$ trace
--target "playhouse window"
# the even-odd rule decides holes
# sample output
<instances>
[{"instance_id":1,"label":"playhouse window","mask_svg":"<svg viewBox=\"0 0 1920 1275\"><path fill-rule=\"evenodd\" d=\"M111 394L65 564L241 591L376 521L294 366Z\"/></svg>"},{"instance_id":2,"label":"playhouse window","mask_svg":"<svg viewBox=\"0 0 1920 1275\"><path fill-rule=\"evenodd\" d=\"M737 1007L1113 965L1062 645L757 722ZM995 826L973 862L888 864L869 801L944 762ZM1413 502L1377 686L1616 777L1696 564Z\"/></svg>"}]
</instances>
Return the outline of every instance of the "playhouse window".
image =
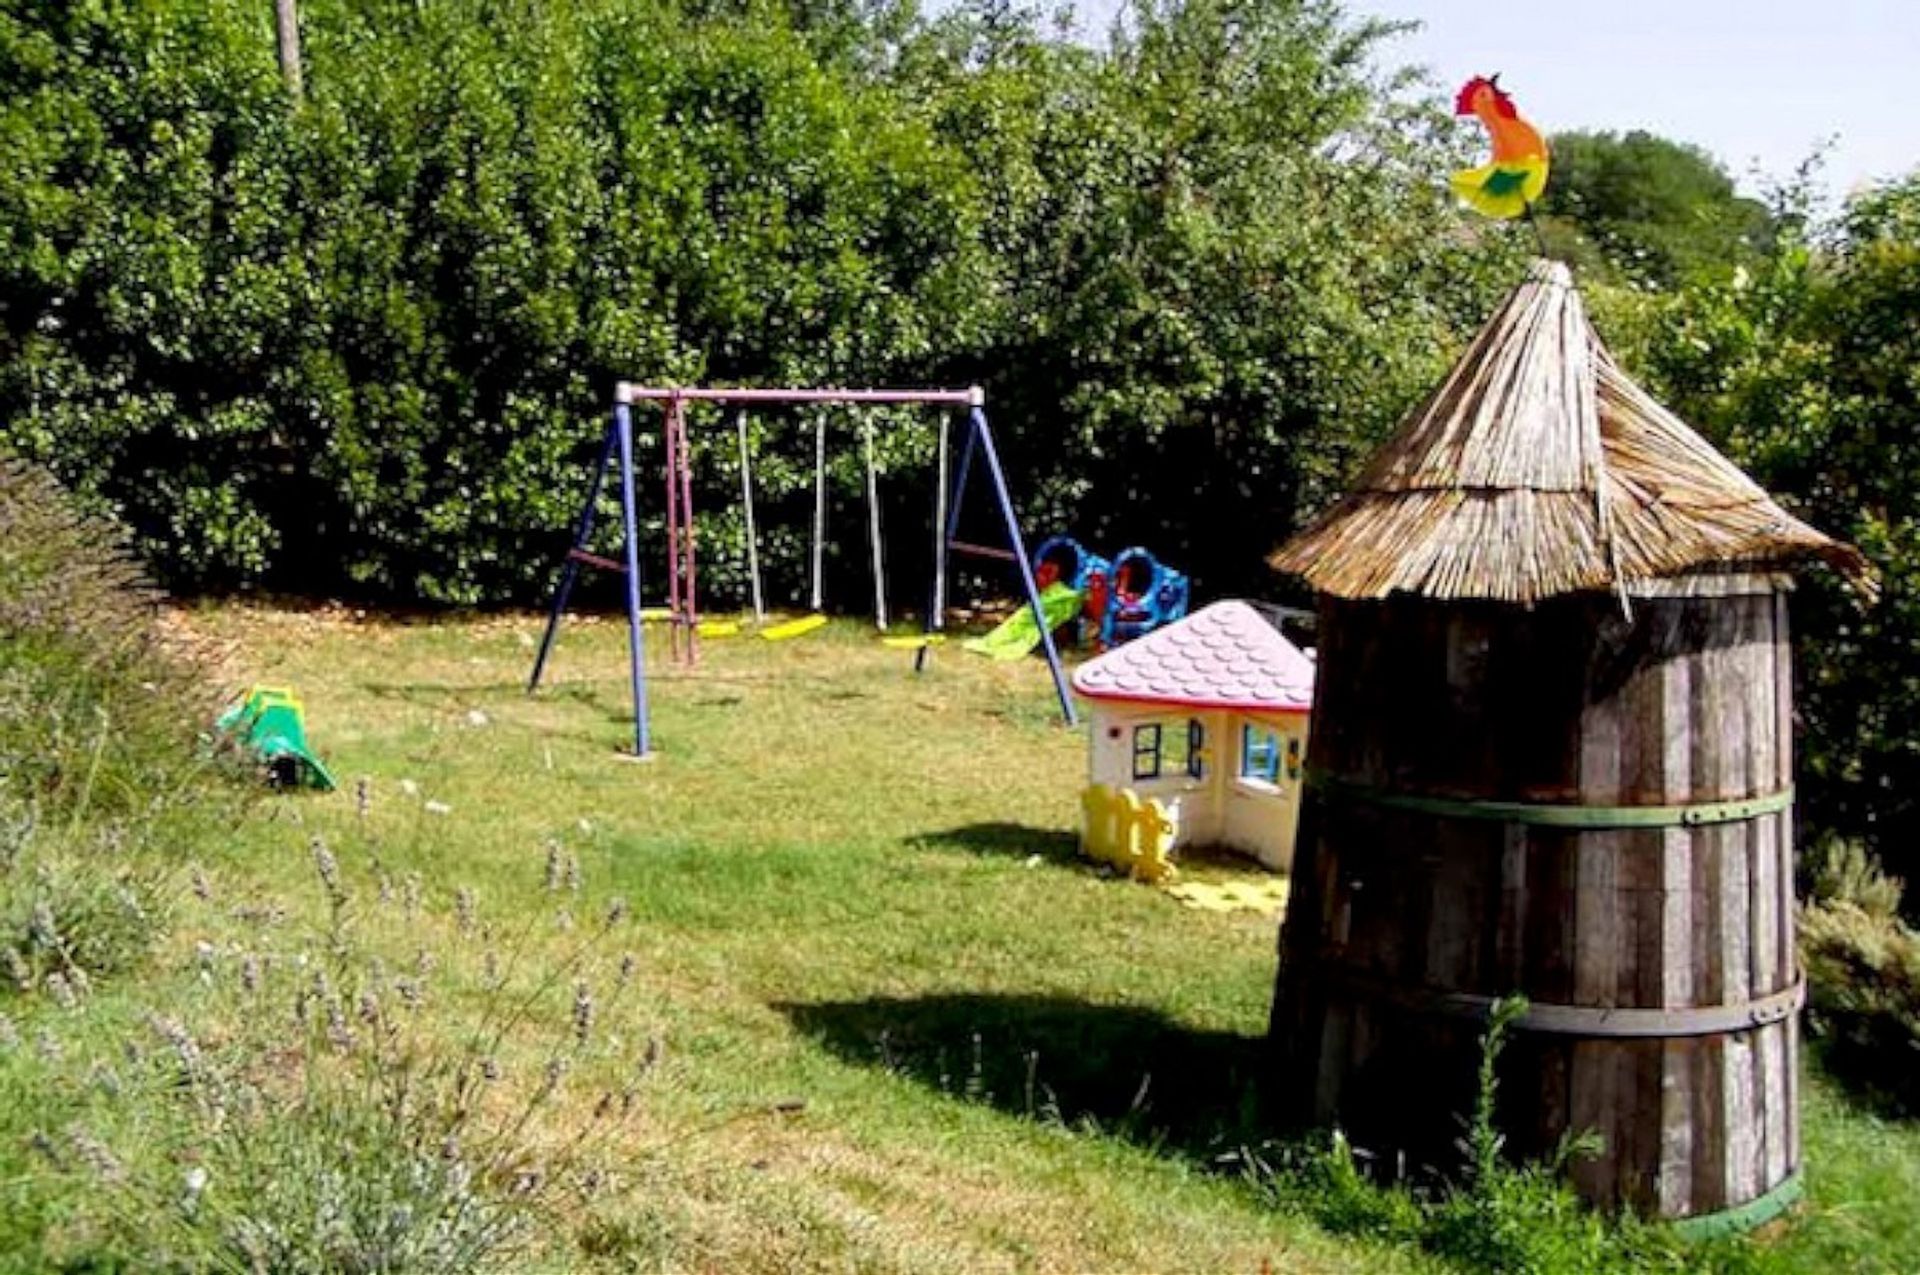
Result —
<instances>
[{"instance_id":1,"label":"playhouse window","mask_svg":"<svg viewBox=\"0 0 1920 1275\"><path fill-rule=\"evenodd\" d=\"M1287 741L1286 756L1286 772L1289 779L1296 780L1300 778L1302 767L1302 747L1300 739L1296 736L1290 736Z\"/></svg>"},{"instance_id":2,"label":"playhouse window","mask_svg":"<svg viewBox=\"0 0 1920 1275\"><path fill-rule=\"evenodd\" d=\"M1202 726L1196 719L1170 721L1162 724L1162 773L1199 778L1203 772L1203 758L1204 734Z\"/></svg>"},{"instance_id":3,"label":"playhouse window","mask_svg":"<svg viewBox=\"0 0 1920 1275\"><path fill-rule=\"evenodd\" d=\"M1161 772L1162 752L1162 727L1157 723L1135 727L1133 737L1133 762L1132 773L1135 780L1159 778Z\"/></svg>"},{"instance_id":4,"label":"playhouse window","mask_svg":"<svg viewBox=\"0 0 1920 1275\"><path fill-rule=\"evenodd\" d=\"M1205 731L1203 723L1197 719L1189 719L1186 728L1187 752L1186 757L1186 770L1189 777L1197 779L1204 777L1205 769L1204 761Z\"/></svg>"},{"instance_id":5,"label":"playhouse window","mask_svg":"<svg viewBox=\"0 0 1920 1275\"><path fill-rule=\"evenodd\" d=\"M1281 748L1278 733L1272 729L1246 722L1242 727L1240 778L1264 781L1270 784L1278 784L1281 762Z\"/></svg>"}]
</instances>

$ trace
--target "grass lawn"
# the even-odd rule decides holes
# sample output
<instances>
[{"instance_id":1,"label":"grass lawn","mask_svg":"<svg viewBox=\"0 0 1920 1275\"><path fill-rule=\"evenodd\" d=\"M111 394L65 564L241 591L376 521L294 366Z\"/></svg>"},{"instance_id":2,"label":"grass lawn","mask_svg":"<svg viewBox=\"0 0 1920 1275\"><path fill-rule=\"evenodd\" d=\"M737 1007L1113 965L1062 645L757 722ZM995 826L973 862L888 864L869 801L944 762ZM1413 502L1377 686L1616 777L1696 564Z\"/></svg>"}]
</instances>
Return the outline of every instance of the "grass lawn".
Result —
<instances>
[{"instance_id":1,"label":"grass lawn","mask_svg":"<svg viewBox=\"0 0 1920 1275\"><path fill-rule=\"evenodd\" d=\"M640 971L612 1032L665 1043L628 1189L570 1227L586 1251L557 1238L551 1263L622 1269L938 1271L1392 1271L1430 1268L1419 1254L1326 1233L1306 1217L1269 1208L1214 1160L1245 1121L1274 974L1276 923L1263 917L1190 912L1150 888L1102 878L1075 860L1073 833L1084 738L1059 726L1044 668L939 651L927 675L850 624L789 643L711 641L696 670L668 666L652 629L656 761L637 765L614 755L631 730L619 623L570 622L540 697L522 693L540 621L526 615L418 625L356 619L345 613L216 608L191 613L193 627L230 644L233 680L292 683L305 697L315 743L343 781L338 794L276 797L240 828L213 875L228 897L273 900L305 925L315 907L306 839L323 836L357 882L418 874L426 901L418 919L388 926L396 952L427 929L451 935L454 890L469 887L496 933L524 933L535 962L573 941L557 912L589 916L618 894L633 908L625 938ZM1781 1269L1909 1269L1920 1260L1920 1136L1853 1112L1831 1088L1813 1084L1806 1123L1813 1205L1760 1255ZM541 888L551 842L582 862L581 897ZM173 946L223 940L229 908L185 916ZM353 791L363 776L371 799L363 813Z\"/></svg>"}]
</instances>

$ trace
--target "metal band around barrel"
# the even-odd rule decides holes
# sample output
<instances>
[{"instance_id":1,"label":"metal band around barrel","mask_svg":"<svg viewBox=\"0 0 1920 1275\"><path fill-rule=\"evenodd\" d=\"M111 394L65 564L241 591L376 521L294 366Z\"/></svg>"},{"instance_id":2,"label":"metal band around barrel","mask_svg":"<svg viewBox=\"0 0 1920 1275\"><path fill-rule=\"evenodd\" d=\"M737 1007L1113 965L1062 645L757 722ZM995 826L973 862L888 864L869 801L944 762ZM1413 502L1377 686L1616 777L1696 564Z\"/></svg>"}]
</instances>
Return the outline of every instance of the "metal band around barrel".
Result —
<instances>
[{"instance_id":1,"label":"metal band around barrel","mask_svg":"<svg viewBox=\"0 0 1920 1275\"><path fill-rule=\"evenodd\" d=\"M1785 988L1753 1000L1726 1005L1664 1008L1583 1006L1535 1002L1512 1024L1519 1031L1596 1038L1665 1038L1720 1034L1749 1030L1781 1021L1798 1011L1805 1001L1806 984L1803 976ZM1478 994L1396 985L1375 975L1336 967L1322 967L1332 983L1372 999L1415 1011L1485 1021L1497 1002L1495 998Z\"/></svg>"},{"instance_id":2,"label":"metal band around barrel","mask_svg":"<svg viewBox=\"0 0 1920 1275\"><path fill-rule=\"evenodd\" d=\"M1683 1239L1697 1241L1750 1231L1780 1216L1804 1196L1804 1180L1797 1168L1771 1189L1752 1200L1725 1210L1675 1220L1673 1227Z\"/></svg>"},{"instance_id":3,"label":"metal band around barrel","mask_svg":"<svg viewBox=\"0 0 1920 1275\"><path fill-rule=\"evenodd\" d=\"M1644 805L1612 806L1458 799L1397 792L1340 778L1317 771L1308 772L1308 784L1321 793L1378 807L1444 817L1502 823L1581 829L1641 828L1702 826L1750 820L1790 809L1794 800L1793 788L1736 800L1678 805Z\"/></svg>"}]
</instances>

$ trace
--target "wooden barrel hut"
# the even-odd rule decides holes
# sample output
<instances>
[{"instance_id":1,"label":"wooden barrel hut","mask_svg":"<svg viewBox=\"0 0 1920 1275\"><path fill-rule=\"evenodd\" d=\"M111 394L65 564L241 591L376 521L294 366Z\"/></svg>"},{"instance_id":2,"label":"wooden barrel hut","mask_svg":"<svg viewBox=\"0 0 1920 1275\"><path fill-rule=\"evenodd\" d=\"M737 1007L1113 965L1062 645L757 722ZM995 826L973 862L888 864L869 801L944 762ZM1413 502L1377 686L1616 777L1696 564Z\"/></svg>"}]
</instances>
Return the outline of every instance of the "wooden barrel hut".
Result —
<instances>
[{"instance_id":1,"label":"wooden barrel hut","mask_svg":"<svg viewBox=\"0 0 1920 1275\"><path fill-rule=\"evenodd\" d=\"M1592 330L1565 267L1537 261L1445 380L1369 463L1356 489L1274 556L1273 565L1309 580L1322 600L1308 790L1273 1016L1284 1106L1298 1123L1337 1126L1388 1163L1457 1167L1461 1115L1471 1108L1479 1036L1494 999L1518 992L1530 1004L1501 1063L1500 1125L1517 1153L1547 1153L1568 1133L1597 1132L1604 1150L1572 1168L1578 1190L1597 1205L1716 1224L1753 1223L1785 1206L1798 1190L1797 1023L1804 985L1794 956L1788 567L1815 557L1872 589L1863 558L1788 515L1740 471L1624 375Z\"/></svg>"}]
</instances>

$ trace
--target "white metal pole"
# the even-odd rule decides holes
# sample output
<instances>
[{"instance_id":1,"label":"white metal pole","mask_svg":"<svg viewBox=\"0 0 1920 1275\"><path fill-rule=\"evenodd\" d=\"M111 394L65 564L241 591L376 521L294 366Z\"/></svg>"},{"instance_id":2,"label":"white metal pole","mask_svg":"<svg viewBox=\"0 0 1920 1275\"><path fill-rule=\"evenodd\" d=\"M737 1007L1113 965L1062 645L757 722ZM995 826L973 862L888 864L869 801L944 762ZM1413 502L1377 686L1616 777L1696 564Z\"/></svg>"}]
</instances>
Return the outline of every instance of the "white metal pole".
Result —
<instances>
[{"instance_id":1,"label":"white metal pole","mask_svg":"<svg viewBox=\"0 0 1920 1275\"><path fill-rule=\"evenodd\" d=\"M742 408L736 416L743 498L745 547L750 580L752 606L757 623L764 623L766 618L760 570L757 555L757 535L754 512L752 478L746 411Z\"/></svg>"},{"instance_id":2,"label":"white metal pole","mask_svg":"<svg viewBox=\"0 0 1920 1275\"><path fill-rule=\"evenodd\" d=\"M814 533L812 551L812 586L811 609L817 613L823 610L823 547L826 518L826 421L823 413L816 417L816 450Z\"/></svg>"},{"instance_id":3,"label":"white metal pole","mask_svg":"<svg viewBox=\"0 0 1920 1275\"><path fill-rule=\"evenodd\" d=\"M880 510L878 500L877 476L871 424L863 426L866 474L876 625L882 632L888 628Z\"/></svg>"},{"instance_id":4,"label":"white metal pole","mask_svg":"<svg viewBox=\"0 0 1920 1275\"><path fill-rule=\"evenodd\" d=\"M936 508L933 524L934 546L934 582L932 594L932 614L926 627L931 631L943 630L947 580L947 518L949 447L949 415L943 411L939 413L938 432Z\"/></svg>"}]
</instances>

